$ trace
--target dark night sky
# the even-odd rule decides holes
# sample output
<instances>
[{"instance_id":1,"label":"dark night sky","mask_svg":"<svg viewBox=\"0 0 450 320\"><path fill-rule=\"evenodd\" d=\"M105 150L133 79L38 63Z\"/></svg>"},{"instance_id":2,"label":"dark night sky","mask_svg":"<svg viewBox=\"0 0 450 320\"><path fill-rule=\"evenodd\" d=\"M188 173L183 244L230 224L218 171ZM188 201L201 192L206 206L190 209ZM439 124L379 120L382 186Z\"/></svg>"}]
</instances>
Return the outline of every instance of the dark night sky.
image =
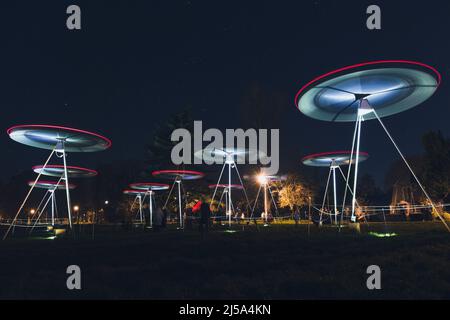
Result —
<instances>
[{"instance_id":1,"label":"dark night sky","mask_svg":"<svg viewBox=\"0 0 450 320\"><path fill-rule=\"evenodd\" d=\"M370 31L365 27L367 1L182 1L16 1L12 4L0 3L1 65L0 71L1 107L0 127L2 131L15 124L44 123L71 126L100 133L112 139L113 147L109 151L93 154L71 155L71 164L90 166L132 158L143 158L145 145L150 140L154 124L191 105L196 120L203 120L206 127L234 128L241 127L238 117L242 95L255 82L268 91L281 92L288 97L289 104L273 106L273 113L281 114L281 172L300 167L300 158L309 153L350 148L353 126L348 123L328 123L307 118L296 109L293 102L295 94L302 85L318 75L343 66L371 60L390 59L416 60L432 65L442 73L443 83L434 96L423 104L407 112L384 119L405 154L421 153L420 137L429 129L440 129L449 137L450 58L450 1L375 1L382 8L382 31ZM378 124L373 121L364 124L361 148L372 155L361 170L373 173L382 184L385 172L393 160L398 158ZM45 160L47 152L20 145L3 133L0 137L1 154L0 163L4 169L0 178L6 178ZM66 30L66 6L77 3L82 9L82 31Z\"/></svg>"}]
</instances>

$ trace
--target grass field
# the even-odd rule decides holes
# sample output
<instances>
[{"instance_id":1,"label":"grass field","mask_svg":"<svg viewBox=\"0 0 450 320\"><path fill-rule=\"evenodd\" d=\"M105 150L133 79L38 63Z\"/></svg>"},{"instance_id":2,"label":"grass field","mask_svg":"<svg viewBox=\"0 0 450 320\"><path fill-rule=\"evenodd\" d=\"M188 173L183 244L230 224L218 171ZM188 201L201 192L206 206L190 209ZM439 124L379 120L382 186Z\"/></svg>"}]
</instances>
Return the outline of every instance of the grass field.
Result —
<instances>
[{"instance_id":1,"label":"grass field","mask_svg":"<svg viewBox=\"0 0 450 320\"><path fill-rule=\"evenodd\" d=\"M106 229L97 231L95 240L90 239L89 226L84 226L85 234L77 239L38 240L22 239L10 239L0 243L0 298L7 299L57 298L68 299L122 298L155 299L340 299L450 299L450 237L441 224L429 222L374 224L362 227L361 235L344 228L340 234L332 227L317 228L312 225L308 236L308 226L278 225L257 228L249 226L234 233L227 233L220 227L211 230L203 241L196 229L181 231L170 229L159 232L138 230L128 231ZM73 264L79 265L82 272L82 290L69 291L66 287L66 267ZM366 285L366 267L373 264L379 265L382 271L382 290L367 290ZM377 237L369 235L367 231L397 233L394 237Z\"/></svg>"}]
</instances>

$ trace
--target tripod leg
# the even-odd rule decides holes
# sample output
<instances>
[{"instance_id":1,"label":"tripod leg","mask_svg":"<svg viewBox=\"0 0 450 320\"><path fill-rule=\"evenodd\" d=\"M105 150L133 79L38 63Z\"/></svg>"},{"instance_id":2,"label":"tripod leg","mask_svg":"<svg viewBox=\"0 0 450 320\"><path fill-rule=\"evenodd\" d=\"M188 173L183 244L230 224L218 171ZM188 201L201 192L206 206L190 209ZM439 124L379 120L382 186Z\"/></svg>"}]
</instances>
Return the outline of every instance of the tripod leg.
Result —
<instances>
[{"instance_id":1,"label":"tripod leg","mask_svg":"<svg viewBox=\"0 0 450 320\"><path fill-rule=\"evenodd\" d=\"M357 185L358 170L359 162L360 142L362 116L358 115L357 126L358 130L357 131L356 150L355 163L355 170L353 183L353 187L352 208L352 214L351 219L353 222L356 221L355 212L356 199Z\"/></svg>"},{"instance_id":2,"label":"tripod leg","mask_svg":"<svg viewBox=\"0 0 450 320\"><path fill-rule=\"evenodd\" d=\"M9 226L3 237L3 239L4 241L7 237L11 229L15 224L20 213L29 197L31 193L39 179L41 175L42 170L36 178L29 190L25 198L19 208L13 220ZM55 149L53 149L46 161L43 167L44 170L49 161L53 155L55 151Z\"/></svg>"},{"instance_id":3,"label":"tripod leg","mask_svg":"<svg viewBox=\"0 0 450 320\"><path fill-rule=\"evenodd\" d=\"M322 225L322 220L323 212L327 195L328 191L329 183L332 171L331 167L330 166L330 170L328 175L327 182L324 194L321 210L320 215L319 221L319 225Z\"/></svg>"},{"instance_id":4,"label":"tripod leg","mask_svg":"<svg viewBox=\"0 0 450 320\"><path fill-rule=\"evenodd\" d=\"M64 173L64 177L66 190L67 206L68 212L69 228L72 229L72 225L71 208L70 194L69 185L69 180L67 171L66 154L65 150L63 148L62 157L63 155Z\"/></svg>"},{"instance_id":5,"label":"tripod leg","mask_svg":"<svg viewBox=\"0 0 450 320\"><path fill-rule=\"evenodd\" d=\"M447 224L445 220L438 211L430 197L414 172L404 156L388 131L381 119L378 115L374 109L373 112L376 117L384 130L391 141L404 162L416 181L426 197L430 203L433 209L437 214L439 218L449 232L450 232L450 228Z\"/></svg>"}]
</instances>

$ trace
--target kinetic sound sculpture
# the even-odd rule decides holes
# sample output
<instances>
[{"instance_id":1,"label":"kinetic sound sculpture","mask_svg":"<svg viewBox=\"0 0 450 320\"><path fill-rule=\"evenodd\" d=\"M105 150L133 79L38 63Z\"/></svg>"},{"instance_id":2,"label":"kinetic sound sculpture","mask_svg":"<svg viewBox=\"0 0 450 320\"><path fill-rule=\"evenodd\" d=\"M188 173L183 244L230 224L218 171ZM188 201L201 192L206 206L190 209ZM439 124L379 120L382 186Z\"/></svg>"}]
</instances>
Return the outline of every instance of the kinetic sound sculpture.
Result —
<instances>
[{"instance_id":1,"label":"kinetic sound sculpture","mask_svg":"<svg viewBox=\"0 0 450 320\"><path fill-rule=\"evenodd\" d=\"M224 197L225 199L225 209L226 215L228 219L229 225L230 228L231 226L232 212L235 212L234 207L230 196L230 191L231 189L240 190L244 190L243 186L239 184L213 184L208 186L211 189L223 189L221 196L218 203L219 208L221 204Z\"/></svg>"},{"instance_id":2,"label":"kinetic sound sculpture","mask_svg":"<svg viewBox=\"0 0 450 320\"><path fill-rule=\"evenodd\" d=\"M171 195L175 185L177 183L178 195L179 222L179 230L184 228L183 222L183 218L181 196L182 180L195 180L203 178L205 174L201 172L189 170L158 170L152 172L152 176L164 179L173 180L173 183L165 203L164 208L166 207Z\"/></svg>"},{"instance_id":3,"label":"kinetic sound sculpture","mask_svg":"<svg viewBox=\"0 0 450 320\"><path fill-rule=\"evenodd\" d=\"M149 200L149 228L153 228L153 212L154 192L157 191L165 190L169 189L169 185L165 184L157 183L145 182L147 183L136 183L130 184L130 188L133 189L137 190L142 191L146 194L144 196L145 198L148 194ZM141 201L140 208L142 208L142 203ZM141 211L142 213L142 209L140 209ZM141 216L142 218L142 214L141 212Z\"/></svg>"},{"instance_id":4,"label":"kinetic sound sculpture","mask_svg":"<svg viewBox=\"0 0 450 320\"><path fill-rule=\"evenodd\" d=\"M55 227L55 212L57 212L57 207L56 196L55 194L56 190L66 190L66 188L73 189L76 187L74 184L69 184L67 187L64 182L58 181L40 181L35 184L35 188L47 190L45 194L37 208L36 213L38 216L36 219L32 229L30 230L32 231L40 219L43 212L45 212L49 202L51 201L51 225ZM27 186L32 186L34 183L34 181L29 181ZM41 207L42 204L44 204L42 208Z\"/></svg>"},{"instance_id":5,"label":"kinetic sound sculpture","mask_svg":"<svg viewBox=\"0 0 450 320\"><path fill-rule=\"evenodd\" d=\"M65 173L63 165L47 165L44 169L44 165L39 165L32 168L34 172L42 175L56 177L62 177ZM75 166L67 166L67 173L70 178L87 178L97 176L98 172L94 170Z\"/></svg>"},{"instance_id":6,"label":"kinetic sound sculpture","mask_svg":"<svg viewBox=\"0 0 450 320\"><path fill-rule=\"evenodd\" d=\"M337 224L338 211L336 179L336 168L340 172L345 183L345 189L350 191L352 195L354 194L351 189L345 176L340 166L353 164L357 161L361 162L367 160L369 154L360 151L356 161L354 152L346 151L338 151L334 152L327 152L314 154L306 156L302 159L302 163L307 166L324 167L330 167L326 185L321 210L319 223L322 224L322 215L323 215L326 198L328 194L328 190L330 179L332 176L333 184L333 199L335 224ZM342 222L344 209L341 213L341 220Z\"/></svg>"},{"instance_id":7,"label":"kinetic sound sculpture","mask_svg":"<svg viewBox=\"0 0 450 320\"><path fill-rule=\"evenodd\" d=\"M143 203L143 196L144 198L147 192L143 191L135 190L124 190L122 194L134 196L135 197L130 210L132 211L134 207L134 205L138 200L139 207L139 211L140 223L143 224L143 209L142 211Z\"/></svg>"},{"instance_id":8,"label":"kinetic sound sculpture","mask_svg":"<svg viewBox=\"0 0 450 320\"><path fill-rule=\"evenodd\" d=\"M264 218L266 225L268 222L268 216L271 206L271 201L275 209L278 213L278 209L272 192L271 185L273 183L285 180L287 178L283 177L274 175L265 175L262 169L261 173L256 176L256 179L260 186L259 187L253 208L252 209L252 216L253 216L261 191L263 188L264 200ZM269 200L269 194L271 200Z\"/></svg>"},{"instance_id":9,"label":"kinetic sound sculpture","mask_svg":"<svg viewBox=\"0 0 450 320\"><path fill-rule=\"evenodd\" d=\"M48 182L39 181L35 187L41 188L48 189L41 202L45 201L48 193L50 195L52 203L52 225L53 227L55 222L54 217L54 213L56 206L55 189L66 189L61 182L63 178L65 173L64 166L60 165L47 165L45 168L44 165L39 165L32 168L35 173L47 176L54 177L59 177L58 182L46 181ZM97 171L85 168L74 166L67 166L67 175L71 178L87 178L96 176L98 174ZM42 210L45 210L46 204ZM30 183L29 186L33 186ZM69 185L69 189L72 189Z\"/></svg>"},{"instance_id":10,"label":"kinetic sound sculpture","mask_svg":"<svg viewBox=\"0 0 450 320\"><path fill-rule=\"evenodd\" d=\"M239 172L237 167L237 163L245 163L246 159L250 163L256 163L258 159L265 157L263 153L259 151L240 148L226 148L222 149L214 148L207 148L196 152L195 151L194 156L199 159L203 159L208 164L216 163L223 164L217 183L212 196L211 205L213 202L217 192L218 186L223 185L221 182L222 177L225 167L228 167L228 189L227 193L228 199L228 203L232 204L232 169L235 168L241 186L247 201L248 208L250 208L248 196L246 192ZM229 206L227 212L231 217L231 206Z\"/></svg>"},{"instance_id":11,"label":"kinetic sound sculpture","mask_svg":"<svg viewBox=\"0 0 450 320\"><path fill-rule=\"evenodd\" d=\"M69 228L72 229L69 180L68 168L66 158L67 153L74 152L92 152L101 151L109 148L112 145L110 140L98 134L82 130L60 126L48 125L18 125L8 129L7 132L10 138L18 142L32 147L51 150L50 154L45 163L39 168L39 173L24 200L20 206L13 220L3 238L6 238L17 219L27 200L43 173L57 172L59 170L64 172L60 179L66 184L66 193ZM54 166L47 169L49 161L54 154L58 158L62 158L62 170Z\"/></svg>"},{"instance_id":12,"label":"kinetic sound sculpture","mask_svg":"<svg viewBox=\"0 0 450 320\"><path fill-rule=\"evenodd\" d=\"M413 171L380 118L402 112L420 104L432 96L441 82L441 77L438 71L432 67L419 62L400 60L385 60L363 63L345 67L325 74L316 78L305 85L300 89L295 98L296 107L306 115L315 119L334 122L355 122L351 154L356 148L355 159L356 157L353 185L352 214L351 219L355 222L355 211L361 130L362 122L366 120L377 119L403 160L435 211L449 232L450 228L436 209L428 194ZM347 182L350 175L351 169L351 163L347 175Z\"/></svg>"}]
</instances>

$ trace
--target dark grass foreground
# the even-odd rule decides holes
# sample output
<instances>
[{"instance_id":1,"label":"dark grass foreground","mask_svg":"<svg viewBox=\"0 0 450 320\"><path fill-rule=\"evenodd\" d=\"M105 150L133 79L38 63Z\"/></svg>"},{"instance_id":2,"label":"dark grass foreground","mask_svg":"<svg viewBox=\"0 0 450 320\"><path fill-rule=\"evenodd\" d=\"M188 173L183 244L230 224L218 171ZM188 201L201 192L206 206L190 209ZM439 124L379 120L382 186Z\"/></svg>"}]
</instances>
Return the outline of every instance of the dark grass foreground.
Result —
<instances>
[{"instance_id":1,"label":"dark grass foreground","mask_svg":"<svg viewBox=\"0 0 450 320\"><path fill-rule=\"evenodd\" d=\"M334 228L323 228L318 230L312 226L309 238L306 226L281 225L268 227L247 227L245 231L226 233L217 228L210 232L203 242L195 230L181 232L171 229L158 233L139 230L130 231L114 230L97 231L95 242L90 239L85 227L84 239L35 240L11 239L0 243L0 298L15 299L49 298L76 299L116 298L161 299L337 299L418 299L422 298L441 299L450 299L450 236L439 223L390 223L387 231L398 233L397 237L379 238L368 235L365 227L361 235L345 230L339 235ZM80 265L82 272L82 291L70 291L66 289L66 267L72 264ZM372 264L378 264L382 270L382 290L370 291L366 288L366 267ZM369 230L385 232L385 226L371 224Z\"/></svg>"}]
</instances>

